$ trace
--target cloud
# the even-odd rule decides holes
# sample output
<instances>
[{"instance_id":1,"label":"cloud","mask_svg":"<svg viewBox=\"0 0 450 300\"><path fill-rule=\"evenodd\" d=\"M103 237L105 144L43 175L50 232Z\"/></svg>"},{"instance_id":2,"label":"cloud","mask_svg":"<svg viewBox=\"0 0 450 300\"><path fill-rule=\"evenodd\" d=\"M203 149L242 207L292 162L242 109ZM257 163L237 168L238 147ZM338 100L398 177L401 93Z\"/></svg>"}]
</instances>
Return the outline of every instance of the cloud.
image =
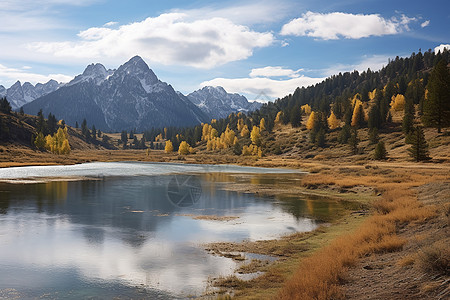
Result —
<instances>
[{"instance_id":1,"label":"cloud","mask_svg":"<svg viewBox=\"0 0 450 300\"><path fill-rule=\"evenodd\" d=\"M395 17L389 20L386 19L377 14L371 14L367 15L361 14L353 14L337 12L322 14L309 11L298 18L294 19L283 26L280 35L307 36L325 40L336 39L343 37L349 39L358 39L371 36L379 36L397 34L405 30L409 30L408 24L417 19L402 15L399 20Z\"/></svg>"},{"instance_id":2,"label":"cloud","mask_svg":"<svg viewBox=\"0 0 450 300\"><path fill-rule=\"evenodd\" d=\"M188 15L180 13L167 13L154 18L148 18L143 21L121 26L117 29L93 27L79 33L78 36L81 40L73 42L69 41L59 42L41 42L29 44L28 48L32 50L53 55L57 57L101 59L110 58L126 59L137 54L148 60L168 65L186 65L201 68L210 68L230 62L245 59L253 55L253 49L270 46L276 40L271 32L258 32L250 30L247 26L237 25L225 18L216 18L187 21Z\"/></svg>"},{"instance_id":3,"label":"cloud","mask_svg":"<svg viewBox=\"0 0 450 300\"><path fill-rule=\"evenodd\" d=\"M367 71L368 67L373 71L379 71L382 67L387 65L390 56L378 55L374 55L372 56L368 56L364 57L359 63L353 64L337 64L323 70L322 71L323 76L329 76L336 75L340 73L349 72L356 70L360 72Z\"/></svg>"},{"instance_id":4,"label":"cloud","mask_svg":"<svg viewBox=\"0 0 450 300\"><path fill-rule=\"evenodd\" d=\"M51 78L59 82L67 82L73 79L73 76L70 76L62 74L51 74L45 75L33 73L25 71L31 67L23 67L21 71L21 69L10 68L1 64L0 65L0 78L3 79L2 82L7 82L12 83L18 80L22 82L31 82L32 84L48 82Z\"/></svg>"},{"instance_id":5,"label":"cloud","mask_svg":"<svg viewBox=\"0 0 450 300\"><path fill-rule=\"evenodd\" d=\"M430 22L430 20L428 20L424 21L422 24L421 22L421 27L424 28L428 26L429 26Z\"/></svg>"},{"instance_id":6,"label":"cloud","mask_svg":"<svg viewBox=\"0 0 450 300\"><path fill-rule=\"evenodd\" d=\"M110 21L112 22L108 22L103 25L103 27L110 27L118 24L118 22Z\"/></svg>"},{"instance_id":7,"label":"cloud","mask_svg":"<svg viewBox=\"0 0 450 300\"><path fill-rule=\"evenodd\" d=\"M435 53L438 53L440 50L441 54L444 50L444 49L448 49L446 50L450 51L450 44L442 44L434 48Z\"/></svg>"},{"instance_id":8,"label":"cloud","mask_svg":"<svg viewBox=\"0 0 450 300\"><path fill-rule=\"evenodd\" d=\"M285 80L276 80L265 77L241 78L217 78L207 81L201 83L200 87L209 86L222 86L227 92L254 95L262 95L270 97L274 99L285 96L294 92L297 87L308 86L318 83L324 80L324 78L315 78L303 76L298 77Z\"/></svg>"},{"instance_id":9,"label":"cloud","mask_svg":"<svg viewBox=\"0 0 450 300\"><path fill-rule=\"evenodd\" d=\"M276 66L278 67L267 66L269 67L251 69L253 70L250 73L250 77L254 78L255 77L285 77L296 78L300 76L298 73L304 69L300 69L296 71L295 71L291 69L286 69L282 67Z\"/></svg>"}]
</instances>

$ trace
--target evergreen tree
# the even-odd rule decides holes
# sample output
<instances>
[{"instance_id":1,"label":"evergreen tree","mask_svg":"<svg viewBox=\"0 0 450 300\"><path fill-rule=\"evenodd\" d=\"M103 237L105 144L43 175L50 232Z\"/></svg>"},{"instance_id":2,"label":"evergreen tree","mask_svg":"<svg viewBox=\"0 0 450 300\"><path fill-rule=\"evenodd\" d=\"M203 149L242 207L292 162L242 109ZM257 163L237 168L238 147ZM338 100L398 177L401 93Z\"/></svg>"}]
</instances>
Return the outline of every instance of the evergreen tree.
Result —
<instances>
[{"instance_id":1,"label":"evergreen tree","mask_svg":"<svg viewBox=\"0 0 450 300\"><path fill-rule=\"evenodd\" d=\"M290 122L292 127L299 127L301 124L301 112L300 108L296 107L294 107L291 111L290 118Z\"/></svg>"},{"instance_id":2,"label":"evergreen tree","mask_svg":"<svg viewBox=\"0 0 450 300\"><path fill-rule=\"evenodd\" d=\"M78 130L79 125L77 121L76 120L75 128L77 128Z\"/></svg>"},{"instance_id":3,"label":"evergreen tree","mask_svg":"<svg viewBox=\"0 0 450 300\"><path fill-rule=\"evenodd\" d=\"M56 116L50 113L48 114L48 118L46 122L47 124L48 134L52 134L51 135L57 132L58 127L57 124L58 122Z\"/></svg>"},{"instance_id":4,"label":"evergreen tree","mask_svg":"<svg viewBox=\"0 0 450 300\"><path fill-rule=\"evenodd\" d=\"M123 143L127 143L128 141L127 131L125 130L121 132L121 142Z\"/></svg>"},{"instance_id":5,"label":"evergreen tree","mask_svg":"<svg viewBox=\"0 0 450 300\"><path fill-rule=\"evenodd\" d=\"M375 126L374 128L369 129L369 140L370 144L377 144L379 140L379 137L378 130Z\"/></svg>"},{"instance_id":6,"label":"evergreen tree","mask_svg":"<svg viewBox=\"0 0 450 300\"><path fill-rule=\"evenodd\" d=\"M322 148L325 147L326 142L325 135L325 131L322 127L317 133L315 137L315 145Z\"/></svg>"},{"instance_id":7,"label":"evergreen tree","mask_svg":"<svg viewBox=\"0 0 450 300\"><path fill-rule=\"evenodd\" d=\"M350 137L348 141L351 148L353 154L358 154L358 150L359 139L357 134L357 130L355 126L354 128L352 128Z\"/></svg>"},{"instance_id":8,"label":"evergreen tree","mask_svg":"<svg viewBox=\"0 0 450 300\"><path fill-rule=\"evenodd\" d=\"M86 119L83 119L83 121L81 125L81 130L82 134L88 142L89 139L90 141L90 132L88 128Z\"/></svg>"},{"instance_id":9,"label":"evergreen tree","mask_svg":"<svg viewBox=\"0 0 450 300\"><path fill-rule=\"evenodd\" d=\"M384 142L380 141L379 141L375 149L374 154L374 158L377 160L382 160L386 159L387 155L387 151L386 151Z\"/></svg>"},{"instance_id":10,"label":"evergreen tree","mask_svg":"<svg viewBox=\"0 0 450 300\"><path fill-rule=\"evenodd\" d=\"M427 99L425 99L423 109L423 121L426 126L438 128L438 132L441 133L441 128L450 125L450 73L446 61L440 60L431 73L427 88L428 92Z\"/></svg>"},{"instance_id":11,"label":"evergreen tree","mask_svg":"<svg viewBox=\"0 0 450 300\"><path fill-rule=\"evenodd\" d=\"M415 127L413 132L411 135L411 148L408 149L409 153L410 151L410 156L416 160L417 162L430 159L428 149L428 145L425 138L423 130L423 128L419 126L418 126L416 127Z\"/></svg>"},{"instance_id":12,"label":"evergreen tree","mask_svg":"<svg viewBox=\"0 0 450 300\"><path fill-rule=\"evenodd\" d=\"M96 140L97 136L97 131L95 125L92 125L91 134L93 140Z\"/></svg>"},{"instance_id":13,"label":"evergreen tree","mask_svg":"<svg viewBox=\"0 0 450 300\"><path fill-rule=\"evenodd\" d=\"M44 136L47 135L48 131L47 128L47 124L45 121L42 110L41 108L37 115L37 121L36 126L37 132L42 132Z\"/></svg>"},{"instance_id":14,"label":"evergreen tree","mask_svg":"<svg viewBox=\"0 0 450 300\"><path fill-rule=\"evenodd\" d=\"M20 107L19 114L23 116L25 114L24 111L23 107Z\"/></svg>"},{"instance_id":15,"label":"evergreen tree","mask_svg":"<svg viewBox=\"0 0 450 300\"><path fill-rule=\"evenodd\" d=\"M7 113L5 114L10 114L12 109L10 104L8 100L7 100L5 96L4 98L0 98L0 112Z\"/></svg>"},{"instance_id":16,"label":"evergreen tree","mask_svg":"<svg viewBox=\"0 0 450 300\"><path fill-rule=\"evenodd\" d=\"M350 125L344 125L339 134L338 138L338 142L342 144L346 144L348 141L351 135Z\"/></svg>"},{"instance_id":17,"label":"evergreen tree","mask_svg":"<svg viewBox=\"0 0 450 300\"><path fill-rule=\"evenodd\" d=\"M368 125L369 129L377 128L377 129L381 128L382 123L381 114L379 109L378 104L374 104L370 109L368 117Z\"/></svg>"}]
</instances>

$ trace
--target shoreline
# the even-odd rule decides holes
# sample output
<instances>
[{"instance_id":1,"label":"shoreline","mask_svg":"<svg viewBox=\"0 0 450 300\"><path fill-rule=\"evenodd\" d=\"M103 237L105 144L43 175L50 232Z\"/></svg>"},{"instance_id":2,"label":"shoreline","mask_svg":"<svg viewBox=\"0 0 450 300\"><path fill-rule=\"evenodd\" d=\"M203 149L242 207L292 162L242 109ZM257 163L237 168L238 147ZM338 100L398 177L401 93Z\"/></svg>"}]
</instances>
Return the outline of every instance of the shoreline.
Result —
<instances>
[{"instance_id":1,"label":"shoreline","mask_svg":"<svg viewBox=\"0 0 450 300\"><path fill-rule=\"evenodd\" d=\"M397 190L403 193L397 197L405 197L409 199L406 207L411 210L418 209L419 214L424 213L424 217L420 216L401 219L403 223L394 223L392 229L385 237L401 238L402 242L390 253L397 253L402 256L412 256L410 244L418 243L408 236L417 231L417 227L432 229L432 223L445 217L442 213L448 203L444 201L443 208L437 207L435 203L424 203L414 192L432 183L442 183L434 188L425 192L425 196L431 197L450 184L450 164L418 163L399 161L359 161L355 162L330 160L323 161L277 157L266 157L258 159L203 154L183 157L173 154L157 153L147 156L142 151L124 150L112 155L110 151L101 151L93 157L89 154L76 153L70 158L54 157L53 161L48 157L36 165L75 164L84 162L103 161L107 162L120 161L165 162L207 164L233 164L241 166L280 168L308 171L290 192L296 195L306 194L329 195L344 200L355 201L362 204L363 209L349 210L330 226L321 226L310 234L295 234L290 237L284 237L265 243L266 250L285 252L281 259L269 264L259 264L254 261L251 269L263 272L261 276L245 281L233 277L220 279L218 294L204 296L232 295L237 299L256 299L262 297L282 298L289 299L289 291L294 289L298 269L313 256L325 257L323 252L337 240L351 233L359 232L370 219L384 217L398 219L399 210L393 209L386 214L380 214L380 205L389 205L384 203L389 195ZM354 257L344 273L351 278L364 271L354 266L370 264L382 264L382 255L387 255L383 251L379 252L370 250L368 256ZM339 283L329 282L329 286L336 290L336 299L340 295L350 298L358 293L357 283L344 281ZM241 189L246 191L264 195L272 195L286 191L282 189L266 189L263 184L247 186L241 185ZM433 289L422 288L429 280L427 276L422 275L424 279L415 292L425 296L434 295L432 291L442 291L442 285L438 285ZM250 245L217 245L216 251L223 252L231 247L249 250L253 247L260 247L262 243ZM18 160L0 164L1 167L30 165L30 161ZM380 293L388 293L381 288L389 282L381 281L378 285ZM395 275L406 281L409 279L400 274ZM403 267L394 262L394 267L402 270ZM390 275L384 275L388 281ZM434 240L427 242L434 244Z\"/></svg>"}]
</instances>

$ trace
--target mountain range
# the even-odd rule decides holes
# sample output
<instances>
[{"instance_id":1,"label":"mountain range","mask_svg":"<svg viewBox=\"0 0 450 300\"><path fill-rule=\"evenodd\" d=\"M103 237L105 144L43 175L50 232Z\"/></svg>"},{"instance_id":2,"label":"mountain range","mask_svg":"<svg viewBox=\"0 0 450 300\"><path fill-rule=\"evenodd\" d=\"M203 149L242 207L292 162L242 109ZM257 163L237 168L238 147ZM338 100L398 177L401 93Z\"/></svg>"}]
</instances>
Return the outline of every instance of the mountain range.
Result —
<instances>
[{"instance_id":1,"label":"mountain range","mask_svg":"<svg viewBox=\"0 0 450 300\"><path fill-rule=\"evenodd\" d=\"M12 109L17 110L22 106L38 98L48 94L58 89L63 85L54 80L51 80L44 84L40 83L34 85L28 82L26 82L22 85L20 81L18 81L9 88L7 90L4 86L0 85L0 97L4 97L6 96L11 105Z\"/></svg>"},{"instance_id":2,"label":"mountain range","mask_svg":"<svg viewBox=\"0 0 450 300\"><path fill-rule=\"evenodd\" d=\"M26 113L35 115L42 109L45 116L52 113L70 125L80 124L85 118L89 125L93 125L104 131L117 131L134 129L139 131L152 128L192 126L218 118L225 117L234 112L247 112L258 109L262 104L254 102L250 103L243 95L227 93L222 87L205 87L186 96L179 92L175 91L171 85L160 80L144 61L139 56L135 56L116 70L108 70L101 64L90 64L83 72L68 83L62 84L52 80L45 84L16 83L8 89L0 85L0 96L6 96L15 111L22 107Z\"/></svg>"}]
</instances>

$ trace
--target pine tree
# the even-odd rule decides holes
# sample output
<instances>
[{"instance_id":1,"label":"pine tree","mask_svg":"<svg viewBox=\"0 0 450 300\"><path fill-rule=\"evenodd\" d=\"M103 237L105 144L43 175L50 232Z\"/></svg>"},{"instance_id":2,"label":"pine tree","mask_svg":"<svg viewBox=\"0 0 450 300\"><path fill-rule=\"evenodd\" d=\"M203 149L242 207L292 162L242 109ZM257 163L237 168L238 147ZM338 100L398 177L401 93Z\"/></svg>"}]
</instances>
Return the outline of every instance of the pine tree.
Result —
<instances>
[{"instance_id":1,"label":"pine tree","mask_svg":"<svg viewBox=\"0 0 450 300\"><path fill-rule=\"evenodd\" d=\"M121 132L121 139L120 139L122 143L126 144L128 141L127 130L126 132L125 130Z\"/></svg>"},{"instance_id":2,"label":"pine tree","mask_svg":"<svg viewBox=\"0 0 450 300\"><path fill-rule=\"evenodd\" d=\"M386 159L387 155L387 151L386 151L384 142L380 141L379 141L375 149L374 154L374 158L377 160L381 160Z\"/></svg>"},{"instance_id":3,"label":"pine tree","mask_svg":"<svg viewBox=\"0 0 450 300\"><path fill-rule=\"evenodd\" d=\"M381 128L382 123L381 114L379 109L378 104L375 104L370 108L368 118L368 125L369 129L376 128L378 129Z\"/></svg>"},{"instance_id":4,"label":"pine tree","mask_svg":"<svg viewBox=\"0 0 450 300\"><path fill-rule=\"evenodd\" d=\"M96 141L97 135L97 131L95 125L92 125L91 133L92 133L91 135L94 141L95 139Z\"/></svg>"},{"instance_id":5,"label":"pine tree","mask_svg":"<svg viewBox=\"0 0 450 300\"><path fill-rule=\"evenodd\" d=\"M77 121L76 120L75 128L77 128L78 130L79 125Z\"/></svg>"},{"instance_id":6,"label":"pine tree","mask_svg":"<svg viewBox=\"0 0 450 300\"><path fill-rule=\"evenodd\" d=\"M5 96L4 98L0 98L0 112L2 112L6 114L10 114L12 109L10 104L8 100L7 100Z\"/></svg>"},{"instance_id":7,"label":"pine tree","mask_svg":"<svg viewBox=\"0 0 450 300\"><path fill-rule=\"evenodd\" d=\"M315 137L315 145L322 148L325 147L326 142L325 135L325 131L322 127L317 133Z\"/></svg>"},{"instance_id":8,"label":"pine tree","mask_svg":"<svg viewBox=\"0 0 450 300\"><path fill-rule=\"evenodd\" d=\"M357 130L356 128L352 128L352 131L349 140L349 144L351 148L353 154L358 154L358 150L359 139L357 134Z\"/></svg>"},{"instance_id":9,"label":"pine tree","mask_svg":"<svg viewBox=\"0 0 450 300\"><path fill-rule=\"evenodd\" d=\"M427 87L428 92L423 107L423 121L426 126L438 128L438 132L441 133L442 127L450 126L450 73L446 61L441 59L432 71Z\"/></svg>"},{"instance_id":10,"label":"pine tree","mask_svg":"<svg viewBox=\"0 0 450 300\"><path fill-rule=\"evenodd\" d=\"M351 135L350 126L348 125L344 125L339 134L338 138L338 142L342 144L346 144L348 141Z\"/></svg>"},{"instance_id":11,"label":"pine tree","mask_svg":"<svg viewBox=\"0 0 450 300\"><path fill-rule=\"evenodd\" d=\"M24 111L23 107L20 107L19 114L23 116L25 114Z\"/></svg>"},{"instance_id":12,"label":"pine tree","mask_svg":"<svg viewBox=\"0 0 450 300\"><path fill-rule=\"evenodd\" d=\"M409 153L410 151L410 156L416 160L417 162L430 159L428 149L428 145L425 138L423 130L423 128L417 125L411 135L411 148L408 149Z\"/></svg>"},{"instance_id":13,"label":"pine tree","mask_svg":"<svg viewBox=\"0 0 450 300\"><path fill-rule=\"evenodd\" d=\"M375 126L374 128L369 129L369 140L370 144L377 144L379 141L379 137L378 130Z\"/></svg>"},{"instance_id":14,"label":"pine tree","mask_svg":"<svg viewBox=\"0 0 450 300\"><path fill-rule=\"evenodd\" d=\"M301 123L301 112L299 108L298 107L294 107L291 111L290 118L290 122L292 127L299 127Z\"/></svg>"}]
</instances>

